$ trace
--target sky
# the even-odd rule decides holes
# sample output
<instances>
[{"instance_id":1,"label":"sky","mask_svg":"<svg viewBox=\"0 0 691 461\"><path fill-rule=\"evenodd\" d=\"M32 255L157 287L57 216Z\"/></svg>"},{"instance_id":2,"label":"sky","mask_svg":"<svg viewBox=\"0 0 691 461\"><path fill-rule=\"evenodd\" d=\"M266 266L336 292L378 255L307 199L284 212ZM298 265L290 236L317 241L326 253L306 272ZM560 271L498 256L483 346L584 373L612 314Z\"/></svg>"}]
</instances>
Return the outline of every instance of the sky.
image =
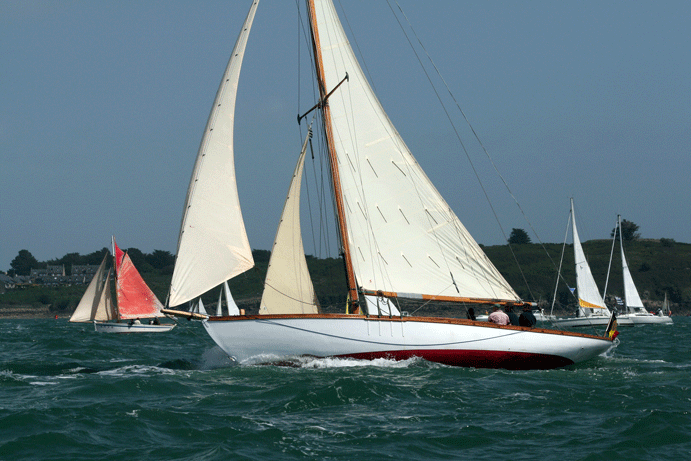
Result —
<instances>
[{"instance_id":1,"label":"sky","mask_svg":"<svg viewBox=\"0 0 691 461\"><path fill-rule=\"evenodd\" d=\"M410 37L420 53L418 38L438 69L454 99L421 53L435 87L431 86L387 1L344 1L343 25L363 60L382 105L423 168L476 240L485 245L503 244L512 228L526 229L534 242L564 242L571 196L575 201L581 240L608 238L618 215L639 225L642 238L668 238L691 244L690 182L691 164L691 1L582 1L578 2L478 0L430 1L399 0L391 6L404 12L416 33ZM0 3L0 270L7 270L20 249L28 249L40 262L72 253L87 254L108 246L113 234L122 248L135 247L147 253L157 249L175 253L184 199L199 143L222 73L250 5L249 1L6 0ZM235 144L238 185L248 236L253 249L270 249L302 138L295 116L312 105L311 76L307 67L297 65L307 50L300 38L295 1L261 0L250 37L239 85ZM459 106L490 156L491 163L463 121ZM324 257L309 242L305 239L306 252ZM442 95L449 117L437 99L434 87ZM469 150L465 155L453 127Z\"/></svg>"}]
</instances>

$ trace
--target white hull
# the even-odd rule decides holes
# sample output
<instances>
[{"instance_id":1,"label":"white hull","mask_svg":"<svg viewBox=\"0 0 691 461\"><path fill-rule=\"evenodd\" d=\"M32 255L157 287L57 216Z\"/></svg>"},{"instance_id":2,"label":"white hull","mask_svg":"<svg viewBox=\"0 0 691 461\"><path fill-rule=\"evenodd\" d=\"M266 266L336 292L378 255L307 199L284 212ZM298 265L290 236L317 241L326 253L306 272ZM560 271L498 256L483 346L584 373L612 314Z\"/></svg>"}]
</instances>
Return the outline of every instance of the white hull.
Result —
<instances>
[{"instance_id":1,"label":"white hull","mask_svg":"<svg viewBox=\"0 0 691 461\"><path fill-rule=\"evenodd\" d=\"M211 337L227 354L240 362L260 363L277 361L302 356L327 357L350 357L364 359L387 358L399 360L417 357L450 365L487 368L528 369L546 369L564 366L588 360L609 350L614 343L605 338L577 333L509 326L503 326L457 319L409 317L397 318L335 315L306 315L302 316L278 315L211 318L202 322Z\"/></svg>"},{"instance_id":2,"label":"white hull","mask_svg":"<svg viewBox=\"0 0 691 461\"><path fill-rule=\"evenodd\" d=\"M661 316L647 313L649 314L625 314L617 315L617 319L618 323L621 318L624 318L631 322L634 326L652 324L673 324L673 320L668 316Z\"/></svg>"},{"instance_id":3,"label":"white hull","mask_svg":"<svg viewBox=\"0 0 691 461\"><path fill-rule=\"evenodd\" d=\"M102 333L149 333L164 332L172 330L177 325L174 323L166 323L158 325L142 324L137 324L131 325L127 322L122 322L118 323L114 322L94 322L95 331Z\"/></svg>"},{"instance_id":4,"label":"white hull","mask_svg":"<svg viewBox=\"0 0 691 461\"><path fill-rule=\"evenodd\" d=\"M565 327L605 327L609 324L610 317L600 316L585 316L583 317L573 317L557 318L549 320L550 323L556 326ZM633 326L634 324L630 319L625 316L617 315L617 326Z\"/></svg>"}]
</instances>

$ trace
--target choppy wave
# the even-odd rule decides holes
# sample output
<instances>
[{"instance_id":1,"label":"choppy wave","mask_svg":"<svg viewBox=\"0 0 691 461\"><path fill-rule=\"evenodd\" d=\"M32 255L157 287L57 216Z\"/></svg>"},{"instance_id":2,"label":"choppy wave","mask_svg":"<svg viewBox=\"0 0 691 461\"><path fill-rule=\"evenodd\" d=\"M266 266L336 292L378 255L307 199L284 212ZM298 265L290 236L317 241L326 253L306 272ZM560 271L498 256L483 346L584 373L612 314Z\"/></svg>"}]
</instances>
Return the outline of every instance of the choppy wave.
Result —
<instances>
[{"instance_id":1,"label":"choppy wave","mask_svg":"<svg viewBox=\"0 0 691 461\"><path fill-rule=\"evenodd\" d=\"M197 324L185 324L164 335L106 335L82 326L46 320L0 322L0 460L98 460L345 459L349 460L392 459L421 460L447 459L644 460L687 459L691 450L691 385L688 376L691 359L691 321L680 319L674 326L662 329L654 326L622 330L620 346L606 356L563 369L532 371L489 370L451 367L414 359L404 361L321 358L300 358L276 365L237 365L216 346Z\"/></svg>"}]
</instances>

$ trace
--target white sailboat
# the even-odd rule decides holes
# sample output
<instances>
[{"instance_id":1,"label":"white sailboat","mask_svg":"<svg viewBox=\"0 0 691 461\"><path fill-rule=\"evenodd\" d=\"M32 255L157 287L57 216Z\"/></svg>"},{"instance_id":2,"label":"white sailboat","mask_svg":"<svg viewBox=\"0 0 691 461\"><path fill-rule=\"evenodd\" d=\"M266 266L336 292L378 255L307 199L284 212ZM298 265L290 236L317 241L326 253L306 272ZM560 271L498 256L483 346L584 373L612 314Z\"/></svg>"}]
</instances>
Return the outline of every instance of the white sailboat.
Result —
<instances>
[{"instance_id":1,"label":"white sailboat","mask_svg":"<svg viewBox=\"0 0 691 461\"><path fill-rule=\"evenodd\" d=\"M662 306L660 310L657 315L662 316L667 316L671 318L672 312L671 314L671 309L669 300L668 299L667 292L665 292L665 295Z\"/></svg>"},{"instance_id":2,"label":"white sailboat","mask_svg":"<svg viewBox=\"0 0 691 461\"><path fill-rule=\"evenodd\" d=\"M554 324L565 327L592 327L606 326L610 320L611 314L599 292L581 244L577 229L574 209L573 198L571 198L570 218L572 222L572 231L576 277L576 293L578 301L577 317L557 318L550 321ZM628 319L622 319L617 315L618 326L627 325L631 323Z\"/></svg>"},{"instance_id":3,"label":"white sailboat","mask_svg":"<svg viewBox=\"0 0 691 461\"><path fill-rule=\"evenodd\" d=\"M662 314L658 315L653 314L647 311L644 306L634 282L624 252L621 224L621 217L618 216L617 221L622 264L624 295L624 312L617 315L618 321L629 321L634 325L657 324L672 324L673 320L667 315Z\"/></svg>"},{"instance_id":4,"label":"white sailboat","mask_svg":"<svg viewBox=\"0 0 691 461\"><path fill-rule=\"evenodd\" d=\"M519 369L555 368L587 360L607 351L612 345L611 337L542 329L499 325L454 318L406 316L392 308L398 299L408 298L452 302L459 305L524 304L480 248L419 166L384 111L361 70L330 0L310 0L307 7L320 97L319 108L330 161L332 184L346 272L348 306L345 314L320 314L311 303L309 285L299 297L275 288L282 276L267 276L267 287L259 315L237 315L204 319L202 323L213 340L240 363L279 360L299 356L407 359L414 356L451 365ZM234 169L233 126L237 85L245 48L258 3L254 0L230 58L208 120L187 193L169 297L170 308L185 303L254 266L238 198ZM296 259L291 264L272 260L272 267L291 271ZM301 282L310 274L301 272L297 277ZM166 314L180 312L165 308Z\"/></svg>"}]
</instances>

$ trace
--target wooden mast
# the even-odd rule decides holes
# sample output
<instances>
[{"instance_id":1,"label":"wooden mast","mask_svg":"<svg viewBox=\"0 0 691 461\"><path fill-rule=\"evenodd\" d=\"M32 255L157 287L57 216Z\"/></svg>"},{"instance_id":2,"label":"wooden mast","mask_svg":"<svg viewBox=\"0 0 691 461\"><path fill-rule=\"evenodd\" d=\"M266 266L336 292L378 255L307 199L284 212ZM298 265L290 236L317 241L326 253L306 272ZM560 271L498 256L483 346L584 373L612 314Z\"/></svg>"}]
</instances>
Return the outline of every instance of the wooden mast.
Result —
<instances>
[{"instance_id":1,"label":"wooden mast","mask_svg":"<svg viewBox=\"0 0 691 461\"><path fill-rule=\"evenodd\" d=\"M314 0L308 0L309 16L311 26L313 50L316 66L316 71L320 95L322 114L330 160L332 179L342 246L348 288L350 313L359 313L359 297L354 273L349 245L342 192L337 158L334 144L330 108L326 97L328 93L326 86L318 31L314 4Z\"/></svg>"}]
</instances>

